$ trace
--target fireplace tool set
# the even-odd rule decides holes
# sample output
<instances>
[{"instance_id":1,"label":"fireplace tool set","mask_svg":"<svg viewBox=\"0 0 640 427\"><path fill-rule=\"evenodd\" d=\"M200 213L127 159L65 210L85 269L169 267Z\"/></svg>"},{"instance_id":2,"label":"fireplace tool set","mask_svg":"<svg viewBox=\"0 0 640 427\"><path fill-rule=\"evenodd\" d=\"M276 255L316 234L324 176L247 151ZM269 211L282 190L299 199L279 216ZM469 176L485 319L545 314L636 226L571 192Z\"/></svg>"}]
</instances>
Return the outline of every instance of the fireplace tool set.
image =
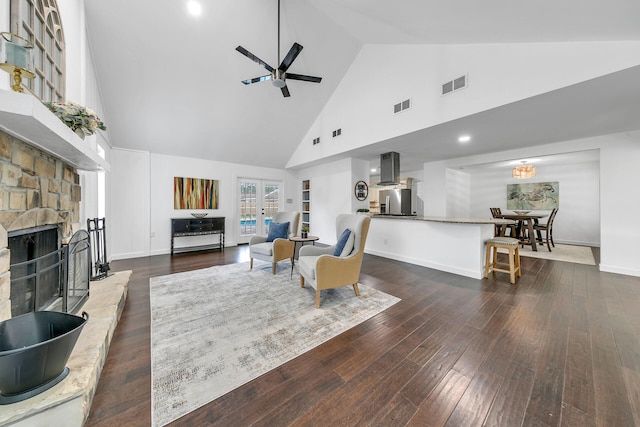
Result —
<instances>
[{"instance_id":1,"label":"fireplace tool set","mask_svg":"<svg viewBox=\"0 0 640 427\"><path fill-rule=\"evenodd\" d=\"M92 275L91 279L92 281L99 280L106 278L110 269L109 263L107 262L106 243L105 218L87 219L87 229L90 235L91 247L92 247L91 256Z\"/></svg>"}]
</instances>

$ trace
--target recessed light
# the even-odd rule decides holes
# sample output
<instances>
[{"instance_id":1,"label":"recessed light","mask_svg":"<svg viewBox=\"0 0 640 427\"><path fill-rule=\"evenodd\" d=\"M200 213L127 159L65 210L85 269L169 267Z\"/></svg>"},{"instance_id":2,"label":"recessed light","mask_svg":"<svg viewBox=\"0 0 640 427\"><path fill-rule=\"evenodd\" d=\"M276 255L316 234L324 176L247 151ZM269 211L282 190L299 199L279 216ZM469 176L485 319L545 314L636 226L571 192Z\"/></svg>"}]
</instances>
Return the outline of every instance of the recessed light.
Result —
<instances>
[{"instance_id":1,"label":"recessed light","mask_svg":"<svg viewBox=\"0 0 640 427\"><path fill-rule=\"evenodd\" d=\"M470 141L471 137L468 135L463 135L459 137L458 140L461 143L465 143Z\"/></svg>"},{"instance_id":2,"label":"recessed light","mask_svg":"<svg viewBox=\"0 0 640 427\"><path fill-rule=\"evenodd\" d=\"M200 3L194 0L191 0L187 2L187 9L190 14L194 16L198 16L201 15L202 11L202 7Z\"/></svg>"},{"instance_id":3,"label":"recessed light","mask_svg":"<svg viewBox=\"0 0 640 427\"><path fill-rule=\"evenodd\" d=\"M375 168L371 168L370 172L372 172L372 173L377 171L377 169Z\"/></svg>"}]
</instances>

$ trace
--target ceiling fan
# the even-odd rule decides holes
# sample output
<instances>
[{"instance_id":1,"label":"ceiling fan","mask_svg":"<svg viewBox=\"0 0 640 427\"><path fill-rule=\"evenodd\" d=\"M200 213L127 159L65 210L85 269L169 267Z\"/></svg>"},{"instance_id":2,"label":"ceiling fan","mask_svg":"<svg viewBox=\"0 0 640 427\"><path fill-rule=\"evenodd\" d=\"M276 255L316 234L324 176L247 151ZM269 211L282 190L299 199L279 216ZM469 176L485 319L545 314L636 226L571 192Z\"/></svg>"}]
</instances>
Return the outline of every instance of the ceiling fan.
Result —
<instances>
[{"instance_id":1,"label":"ceiling fan","mask_svg":"<svg viewBox=\"0 0 640 427\"><path fill-rule=\"evenodd\" d=\"M270 72L270 74L241 81L243 84L247 85L264 81L271 80L273 85L280 88L284 97L289 97L290 95L286 82L287 79L305 81L309 82L320 83L323 78L291 73L286 72L304 47L294 42L290 50L277 68L274 68L241 46L237 46L236 50L251 60L262 66ZM278 0L278 56L278 63L280 59L280 0Z\"/></svg>"}]
</instances>

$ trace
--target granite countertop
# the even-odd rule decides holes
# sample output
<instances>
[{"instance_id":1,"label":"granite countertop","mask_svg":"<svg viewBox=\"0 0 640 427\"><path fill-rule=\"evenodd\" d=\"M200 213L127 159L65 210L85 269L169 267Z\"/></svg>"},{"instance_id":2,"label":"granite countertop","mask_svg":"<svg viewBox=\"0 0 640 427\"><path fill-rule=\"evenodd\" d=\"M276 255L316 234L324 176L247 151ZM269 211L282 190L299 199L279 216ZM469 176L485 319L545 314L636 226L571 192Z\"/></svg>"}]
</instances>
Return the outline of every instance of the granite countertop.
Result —
<instances>
[{"instance_id":1,"label":"granite countertop","mask_svg":"<svg viewBox=\"0 0 640 427\"><path fill-rule=\"evenodd\" d=\"M488 218L466 218L444 217L425 217L402 215L385 215L375 214L371 217L376 218L399 220L427 221L432 222L452 223L469 224L495 224L499 225L506 224L512 224L516 221L506 219Z\"/></svg>"}]
</instances>

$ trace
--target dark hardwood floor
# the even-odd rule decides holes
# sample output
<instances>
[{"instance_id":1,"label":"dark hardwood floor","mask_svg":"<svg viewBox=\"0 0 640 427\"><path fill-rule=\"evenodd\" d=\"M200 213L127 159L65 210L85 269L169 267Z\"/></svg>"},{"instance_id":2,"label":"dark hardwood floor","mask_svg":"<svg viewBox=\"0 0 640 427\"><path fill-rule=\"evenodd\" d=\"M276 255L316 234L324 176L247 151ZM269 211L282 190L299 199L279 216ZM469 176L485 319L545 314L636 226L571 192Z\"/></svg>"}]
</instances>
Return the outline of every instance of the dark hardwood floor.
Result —
<instances>
[{"instance_id":1,"label":"dark hardwood floor","mask_svg":"<svg viewBox=\"0 0 640 427\"><path fill-rule=\"evenodd\" d=\"M498 274L486 280L476 280L378 257L366 255L360 282L403 299L393 307L322 345L172 423L177 426L281 426L285 425L458 426L640 426L640 278L598 272L598 267L522 257L523 276L516 285L509 285L509 274ZM149 277L249 260L246 246L218 252L160 256L112 262L113 270L133 270L123 316L116 331L92 406L88 426L149 426L151 411Z\"/></svg>"}]
</instances>

